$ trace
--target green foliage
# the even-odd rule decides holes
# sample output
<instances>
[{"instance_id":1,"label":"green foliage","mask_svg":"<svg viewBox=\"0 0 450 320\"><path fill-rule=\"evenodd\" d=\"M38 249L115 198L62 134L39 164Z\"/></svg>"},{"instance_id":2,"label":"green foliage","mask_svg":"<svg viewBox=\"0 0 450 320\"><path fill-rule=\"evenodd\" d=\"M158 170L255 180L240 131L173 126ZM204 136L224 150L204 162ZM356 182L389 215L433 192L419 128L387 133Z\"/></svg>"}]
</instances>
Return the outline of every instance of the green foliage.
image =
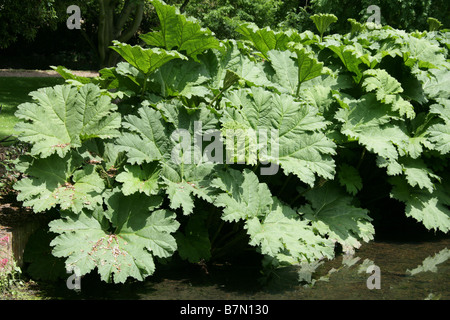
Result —
<instances>
[{"instance_id":1,"label":"green foliage","mask_svg":"<svg viewBox=\"0 0 450 320\"><path fill-rule=\"evenodd\" d=\"M336 243L349 253L374 238L375 231L367 204L388 194L404 205L405 215L422 223L425 228L447 233L450 228L448 169L449 80L450 68L445 32L408 33L388 27L360 29L344 35L334 34L320 38L311 32L277 31L245 23L238 30L245 40L218 40L198 23L159 1L153 1L162 23L161 30L143 36L149 46L139 47L116 42L113 47L126 61L105 69L95 79L77 78L62 67L55 68L68 80L66 85L43 89L32 94L36 102L19 106L21 139L34 145L30 153L22 159L21 171L27 176L16 184L19 198L36 211L59 210L59 217L50 223L50 231L58 236L51 241L53 255L64 259L68 268L78 267L82 275L97 269L102 280L123 283L130 277L141 280L154 273L158 262L166 261L176 254L191 263L210 260L249 247L263 255L266 267L317 261L334 256ZM382 183L392 189L371 191L370 199L360 196ZM368 168L379 168L380 175L367 174ZM322 34L327 24L321 24Z\"/></svg>"},{"instance_id":2,"label":"green foliage","mask_svg":"<svg viewBox=\"0 0 450 320\"><path fill-rule=\"evenodd\" d=\"M231 39L236 38L237 34L236 29L244 22L254 23L260 27L266 26L277 27L278 23L284 20L284 13L287 12L284 1L276 0L221 0L217 1L203 0L190 0L185 8L185 13L190 16L198 19L203 26L208 28L214 32L217 38L222 39ZM168 1L168 3L173 2L180 4L185 1Z\"/></svg>"},{"instance_id":3,"label":"green foliage","mask_svg":"<svg viewBox=\"0 0 450 320\"><path fill-rule=\"evenodd\" d=\"M333 14L339 17L339 21L332 27L332 31L341 33L350 31L350 25L346 19L353 19L358 22L364 24L373 13L367 10L369 7L374 5L379 7L381 12L381 24L412 32L416 30L429 30L428 18L433 17L442 22L446 28L450 25L449 15L450 5L447 0L420 0L416 1L402 0L345 0L341 1L323 0L312 0L310 10L314 13L326 13Z\"/></svg>"},{"instance_id":4,"label":"green foliage","mask_svg":"<svg viewBox=\"0 0 450 320\"><path fill-rule=\"evenodd\" d=\"M0 0L0 48L5 48L22 37L29 42L34 39L40 26L46 24L51 24L54 28L56 25L56 20L57 16L53 0L40 1L39 3L33 3L28 1L20 3L16 1L8 0Z\"/></svg>"}]
</instances>

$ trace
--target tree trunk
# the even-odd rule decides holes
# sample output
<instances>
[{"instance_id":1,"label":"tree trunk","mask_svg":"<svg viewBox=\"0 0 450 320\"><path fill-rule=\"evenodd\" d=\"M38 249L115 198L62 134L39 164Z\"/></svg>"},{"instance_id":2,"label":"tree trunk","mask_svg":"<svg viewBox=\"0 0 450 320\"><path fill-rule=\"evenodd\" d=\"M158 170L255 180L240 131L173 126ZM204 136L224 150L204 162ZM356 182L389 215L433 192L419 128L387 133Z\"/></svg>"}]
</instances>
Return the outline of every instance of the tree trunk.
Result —
<instances>
[{"instance_id":1,"label":"tree trunk","mask_svg":"<svg viewBox=\"0 0 450 320\"><path fill-rule=\"evenodd\" d=\"M118 58L118 54L109 48L112 44L113 39L123 42L129 41L137 31L143 19L144 6L144 2L142 1L137 2L132 0L126 0L123 8L119 15L116 16L116 7L120 4L121 0L99 0L100 8L98 38L98 49L100 68L114 66L116 63ZM133 21L128 29L124 30L124 27L133 13Z\"/></svg>"}]
</instances>

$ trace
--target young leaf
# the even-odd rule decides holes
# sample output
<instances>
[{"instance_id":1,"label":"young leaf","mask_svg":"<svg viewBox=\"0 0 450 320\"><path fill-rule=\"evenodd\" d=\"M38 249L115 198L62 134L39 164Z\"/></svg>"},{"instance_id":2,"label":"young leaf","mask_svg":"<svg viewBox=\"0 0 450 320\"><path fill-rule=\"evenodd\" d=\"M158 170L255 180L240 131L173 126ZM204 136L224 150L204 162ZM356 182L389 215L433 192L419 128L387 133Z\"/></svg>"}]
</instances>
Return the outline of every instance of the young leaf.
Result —
<instances>
[{"instance_id":1,"label":"young leaf","mask_svg":"<svg viewBox=\"0 0 450 320\"><path fill-rule=\"evenodd\" d=\"M430 17L427 20L428 25L429 23L429 31L437 31L441 28L443 24L438 20L434 18Z\"/></svg>"},{"instance_id":2,"label":"young leaf","mask_svg":"<svg viewBox=\"0 0 450 320\"><path fill-rule=\"evenodd\" d=\"M314 14L314 15L310 17L313 21L321 36L321 40L323 38L323 34L327 31L331 24L337 22L338 18L333 14L325 14L319 13L321 14Z\"/></svg>"},{"instance_id":3,"label":"young leaf","mask_svg":"<svg viewBox=\"0 0 450 320\"><path fill-rule=\"evenodd\" d=\"M138 192L144 193L149 196L157 194L159 190L159 186L158 182L160 174L160 169L156 163L150 164L142 164L141 166L137 166L125 165L125 171L121 173L116 177L116 181L123 183L122 190L125 196Z\"/></svg>"},{"instance_id":4,"label":"young leaf","mask_svg":"<svg viewBox=\"0 0 450 320\"><path fill-rule=\"evenodd\" d=\"M357 194L360 189L361 191L362 185L362 180L357 169L347 164L343 164L339 166L339 167L337 174L339 181L340 184L345 187L350 194L355 195Z\"/></svg>"}]
</instances>

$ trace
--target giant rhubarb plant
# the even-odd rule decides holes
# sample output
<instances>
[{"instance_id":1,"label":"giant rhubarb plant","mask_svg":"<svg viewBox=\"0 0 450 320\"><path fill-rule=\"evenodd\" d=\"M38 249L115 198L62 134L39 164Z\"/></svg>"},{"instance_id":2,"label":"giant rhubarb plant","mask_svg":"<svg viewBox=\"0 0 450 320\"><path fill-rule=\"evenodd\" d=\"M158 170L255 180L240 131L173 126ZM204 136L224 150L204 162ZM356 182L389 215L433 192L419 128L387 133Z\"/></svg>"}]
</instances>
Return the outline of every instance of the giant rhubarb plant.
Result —
<instances>
[{"instance_id":1,"label":"giant rhubarb plant","mask_svg":"<svg viewBox=\"0 0 450 320\"><path fill-rule=\"evenodd\" d=\"M408 33L388 27L323 37L327 24L318 21L320 38L311 32L278 32L246 24L238 27L243 39L219 41L197 22L158 0L152 0L162 26L160 30L140 36L148 46L143 47L114 42L112 48L124 58L117 66L101 70L98 78L77 77L63 67L54 68L68 81L65 85L42 89L32 93L33 102L20 105L16 115L23 121L17 126L21 140L33 146L20 165L25 177L15 185L21 200L37 212L56 210L60 216L50 223L50 231L56 235L51 244L54 255L65 259L67 268L78 267L82 275L97 269L104 281L124 282L130 277L140 280L154 273L157 260L177 255L190 262L214 259L215 254L235 251L234 246L245 241L275 266L284 263L295 264L334 257L336 244L351 252L374 237L371 213L364 207L364 190L381 181L391 186L390 196L405 204L405 214L422 223L428 229L448 233L450 226L448 163L450 147L448 32ZM366 172L371 165L383 173L370 180Z\"/></svg>"}]
</instances>

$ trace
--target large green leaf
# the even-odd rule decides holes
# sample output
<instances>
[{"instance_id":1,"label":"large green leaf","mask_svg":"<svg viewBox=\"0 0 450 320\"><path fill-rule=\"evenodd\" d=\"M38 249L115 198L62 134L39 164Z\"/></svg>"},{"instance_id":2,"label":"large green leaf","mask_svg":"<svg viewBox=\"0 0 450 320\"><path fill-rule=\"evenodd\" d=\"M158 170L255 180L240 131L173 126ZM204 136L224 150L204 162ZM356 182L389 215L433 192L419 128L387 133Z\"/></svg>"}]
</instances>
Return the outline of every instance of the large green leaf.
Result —
<instances>
[{"instance_id":1,"label":"large green leaf","mask_svg":"<svg viewBox=\"0 0 450 320\"><path fill-rule=\"evenodd\" d=\"M281 261L286 261L292 263L298 263L308 261L312 261L325 258L332 258L334 254L334 245L332 241L317 235L307 221L301 219L297 212L273 197L273 204L270 209L262 219L255 217L249 219L246 224L247 233L250 235L250 244L259 247L262 253L273 257Z\"/></svg>"},{"instance_id":2,"label":"large green leaf","mask_svg":"<svg viewBox=\"0 0 450 320\"><path fill-rule=\"evenodd\" d=\"M215 197L214 204L219 207L224 207L223 212L222 219L229 222L243 220L247 220L251 218L263 216L267 210L272 204L272 196L266 184L259 182L257 176L251 171L246 169L242 172L230 169L226 171L218 173L218 177L212 181L212 186L219 189L222 193Z\"/></svg>"},{"instance_id":3,"label":"large green leaf","mask_svg":"<svg viewBox=\"0 0 450 320\"><path fill-rule=\"evenodd\" d=\"M211 202L208 185L208 176L214 171L214 164L207 160L199 143L202 143L205 132L218 127L218 119L205 108L194 110L188 110L180 104L160 103L155 108L145 107L140 108L137 116L127 116L123 126L128 129L117 139L118 149L127 152L128 163L142 165L156 161L161 169L160 185L166 192L172 209L182 208L185 215L193 212L195 196ZM119 181L128 180L134 184L134 188L144 181L155 183L156 176L148 178L144 176L132 178L129 174L122 173L119 177Z\"/></svg>"},{"instance_id":4,"label":"large green leaf","mask_svg":"<svg viewBox=\"0 0 450 320\"><path fill-rule=\"evenodd\" d=\"M163 49L155 48L151 48L145 49L139 46L134 46L116 41L113 41L114 46L110 47L117 52L129 63L133 66L138 69L145 74L150 74L154 72L159 68L168 62L174 59L183 59L187 60L187 57L175 51L168 51Z\"/></svg>"},{"instance_id":5,"label":"large green leaf","mask_svg":"<svg viewBox=\"0 0 450 320\"><path fill-rule=\"evenodd\" d=\"M429 40L417 38L409 34L404 40L403 56L405 65L412 67L418 66L416 67L423 69L428 69L439 68L446 64L446 59L444 53L444 49L439 47L439 46Z\"/></svg>"},{"instance_id":6,"label":"large green leaf","mask_svg":"<svg viewBox=\"0 0 450 320\"><path fill-rule=\"evenodd\" d=\"M211 78L209 86L214 89L222 89L228 87L225 86L227 74L231 73L252 85L261 86L271 85L270 81L268 80L262 64L254 61L240 51L239 47L239 43L233 40L229 40L223 43L224 49L220 51L216 50L210 51L199 57L209 73L210 78Z\"/></svg>"},{"instance_id":7,"label":"large green leaf","mask_svg":"<svg viewBox=\"0 0 450 320\"><path fill-rule=\"evenodd\" d=\"M129 130L123 133L117 140L118 148L126 152L129 163L134 164L150 163L157 160L161 160L164 156L170 153L170 130L169 125L165 123L162 119L161 113L149 107L141 107L138 112L138 116L130 115L125 117L126 122L122 125Z\"/></svg>"},{"instance_id":8,"label":"large green leaf","mask_svg":"<svg viewBox=\"0 0 450 320\"><path fill-rule=\"evenodd\" d=\"M267 52L267 56L275 73L271 80L278 86L281 86L281 90L290 94L298 96L300 91L300 86L302 83L322 75L323 69L323 63L318 61L314 56L312 52L309 51L300 44L293 46L288 46L295 52L272 50Z\"/></svg>"},{"instance_id":9,"label":"large green leaf","mask_svg":"<svg viewBox=\"0 0 450 320\"><path fill-rule=\"evenodd\" d=\"M407 217L411 217L422 223L429 230L441 231L445 233L450 230L450 211L448 207L450 204L449 189L445 184L447 181L443 179L443 182L435 185L432 192L416 187L411 187L403 177L394 177L389 180L393 186L391 193L391 197L403 202L406 204L405 213Z\"/></svg>"},{"instance_id":10,"label":"large green leaf","mask_svg":"<svg viewBox=\"0 0 450 320\"><path fill-rule=\"evenodd\" d=\"M329 49L335 53L339 58L346 69L354 74L353 77L356 83L359 83L362 77L362 73L364 70L364 65L369 68L373 66L374 58L369 55L369 53L365 52L356 44L351 44L353 45L342 43L341 41L334 39L328 39L323 43L323 47Z\"/></svg>"},{"instance_id":11,"label":"large green leaf","mask_svg":"<svg viewBox=\"0 0 450 320\"><path fill-rule=\"evenodd\" d=\"M170 50L176 48L180 52L184 52L189 56L195 58L200 54L209 49L218 48L221 46L219 40L215 38L213 33L209 30L201 27L201 24L193 18L189 18L179 13L178 9L172 6L167 5L163 2L159 0L152 0L151 2L154 6L160 21L160 31L152 32L140 36L148 45L160 47Z\"/></svg>"},{"instance_id":12,"label":"large green leaf","mask_svg":"<svg viewBox=\"0 0 450 320\"><path fill-rule=\"evenodd\" d=\"M301 220L299 215L288 206L281 203L277 198L272 196L268 186L264 183L260 183L255 173L247 169L242 172L232 169L228 169L219 173L217 178L211 184L220 191L214 202L215 206L224 207L222 219L228 222L244 221L247 232L250 237L250 245L259 247L262 253L283 261L294 263L309 259L313 260L333 256L332 242L315 234L308 222Z\"/></svg>"},{"instance_id":13,"label":"large green leaf","mask_svg":"<svg viewBox=\"0 0 450 320\"><path fill-rule=\"evenodd\" d=\"M414 118L415 114L413 106L409 102L404 100L400 95L403 91L400 83L393 77L389 75L389 73L382 69L371 69L364 72L362 76L366 76L362 85L368 92L375 91L378 100L384 103L392 105L392 110L399 112L401 116L406 115L407 118Z\"/></svg>"},{"instance_id":14,"label":"large green leaf","mask_svg":"<svg viewBox=\"0 0 450 320\"><path fill-rule=\"evenodd\" d=\"M170 207L175 210L182 207L184 215L188 215L193 213L195 197L211 203L213 200L212 196L214 191L210 185L212 177L217 169L215 165L211 163L204 163L200 162L196 164L185 164L177 165L172 162L164 163L162 176L166 193L170 201Z\"/></svg>"},{"instance_id":15,"label":"large green leaf","mask_svg":"<svg viewBox=\"0 0 450 320\"><path fill-rule=\"evenodd\" d=\"M422 159L415 159L405 158L407 159L402 159L399 162L402 166L404 174L409 185L413 187L417 186L422 189L427 189L431 194L434 189L434 182L441 179L429 169L426 164Z\"/></svg>"},{"instance_id":16,"label":"large green leaf","mask_svg":"<svg viewBox=\"0 0 450 320\"><path fill-rule=\"evenodd\" d=\"M122 283L129 277L141 280L155 272L154 257L169 257L174 253L177 247L176 242L172 235L179 227L179 223L175 221L175 214L165 210L152 211L161 202L154 198L138 195L128 197L115 193L108 200L108 210L105 214L100 207L92 212L84 211L77 215L68 212L62 213L62 219L51 221L50 226L51 231L60 234L50 243L54 247L53 254L58 257L66 257L66 267L73 269L75 267L79 269L80 275L86 274L97 268L102 280L109 282ZM109 232L110 227L116 228L113 233Z\"/></svg>"},{"instance_id":17,"label":"large green leaf","mask_svg":"<svg viewBox=\"0 0 450 320\"><path fill-rule=\"evenodd\" d=\"M279 164L286 174L292 173L298 176L300 180L313 186L316 174L328 179L332 179L334 175L334 162L330 155L335 154L335 144L320 131L325 128L327 124L322 117L318 116L316 109L306 104L295 101L291 95L278 95L260 88L254 88L250 90L240 90L226 96L234 108L228 108L222 120L226 129L233 129L238 128L256 133L265 131L270 139L264 141L260 135L258 160ZM254 151L258 149L249 144L246 153L246 159L248 163L252 163ZM227 158L230 148L231 138L227 143Z\"/></svg>"},{"instance_id":18,"label":"large green leaf","mask_svg":"<svg viewBox=\"0 0 450 320\"><path fill-rule=\"evenodd\" d=\"M347 99L339 100L343 108L336 112L336 119L343 123L341 132L346 135L351 139L356 139L371 152L373 152L386 159L397 159L399 154L398 149L399 146L404 147L409 143L409 138L404 127L398 122L394 126L395 115L388 106L378 101L374 94L368 94L357 100L351 100Z\"/></svg>"},{"instance_id":19,"label":"large green leaf","mask_svg":"<svg viewBox=\"0 0 450 320\"><path fill-rule=\"evenodd\" d=\"M209 76L205 66L196 62L191 60L187 61L177 59L167 63L157 70L149 79L156 84L155 89L152 85L151 91L155 91L163 97L182 96L189 99L193 96L205 97L211 93L205 83L209 78Z\"/></svg>"},{"instance_id":20,"label":"large green leaf","mask_svg":"<svg viewBox=\"0 0 450 320\"><path fill-rule=\"evenodd\" d=\"M102 199L101 194L105 186L102 178L100 178L93 165L86 165L80 169L83 159L77 155L68 154L63 158L53 155L47 158L33 160L25 172L28 177L16 182L15 189L19 191L18 200L24 201L24 205L32 207L35 212L40 212L45 211L58 205L64 210L70 210L74 212L80 212L84 208L91 209L102 203Z\"/></svg>"},{"instance_id":21,"label":"large green leaf","mask_svg":"<svg viewBox=\"0 0 450 320\"><path fill-rule=\"evenodd\" d=\"M271 30L269 27L259 29L255 24L251 23L243 23L235 30L242 34L243 38L251 42L257 51L259 51L267 60L268 58L267 53L272 50L284 51L288 49L288 43L293 42L298 42L301 40L301 36L296 32L291 30L284 32Z\"/></svg>"},{"instance_id":22,"label":"large green leaf","mask_svg":"<svg viewBox=\"0 0 450 320\"><path fill-rule=\"evenodd\" d=\"M123 168L126 170L122 172L116 177L116 181L123 182L122 191L125 195L129 195L134 193L139 192L143 193L149 196L157 194L159 191L159 185L160 169L156 163L150 164L143 164L140 166L134 165L136 166L127 165Z\"/></svg>"},{"instance_id":23,"label":"large green leaf","mask_svg":"<svg viewBox=\"0 0 450 320\"><path fill-rule=\"evenodd\" d=\"M331 240L336 241L342 245L346 251L351 251L361 246L361 241L367 242L373 239L375 231L371 223L372 219L368 215L368 210L363 209L356 207L352 204L353 199L344 192L334 182L329 182L320 188L313 189L307 192L305 196L309 203L300 208L299 212L303 214L305 218L311 221L313 227L323 236L327 235Z\"/></svg>"},{"instance_id":24,"label":"large green leaf","mask_svg":"<svg viewBox=\"0 0 450 320\"><path fill-rule=\"evenodd\" d=\"M440 123L434 124L428 128L427 132L425 133L432 145L430 148L434 149L444 155L450 152L450 99L437 99L439 103L434 105L430 106L430 113L437 115L442 121L443 119L444 124Z\"/></svg>"},{"instance_id":25,"label":"large green leaf","mask_svg":"<svg viewBox=\"0 0 450 320\"><path fill-rule=\"evenodd\" d=\"M69 85L61 85L39 89L29 94L35 102L20 104L15 114L22 121L17 124L16 130L20 132L19 139L32 144L31 154L47 157L55 153L63 158L71 149L80 147L83 141L94 138L100 138L104 139L117 136L121 121L119 113L114 112L117 108L106 95L102 94L101 90L93 84L88 84L78 89Z\"/></svg>"}]
</instances>

